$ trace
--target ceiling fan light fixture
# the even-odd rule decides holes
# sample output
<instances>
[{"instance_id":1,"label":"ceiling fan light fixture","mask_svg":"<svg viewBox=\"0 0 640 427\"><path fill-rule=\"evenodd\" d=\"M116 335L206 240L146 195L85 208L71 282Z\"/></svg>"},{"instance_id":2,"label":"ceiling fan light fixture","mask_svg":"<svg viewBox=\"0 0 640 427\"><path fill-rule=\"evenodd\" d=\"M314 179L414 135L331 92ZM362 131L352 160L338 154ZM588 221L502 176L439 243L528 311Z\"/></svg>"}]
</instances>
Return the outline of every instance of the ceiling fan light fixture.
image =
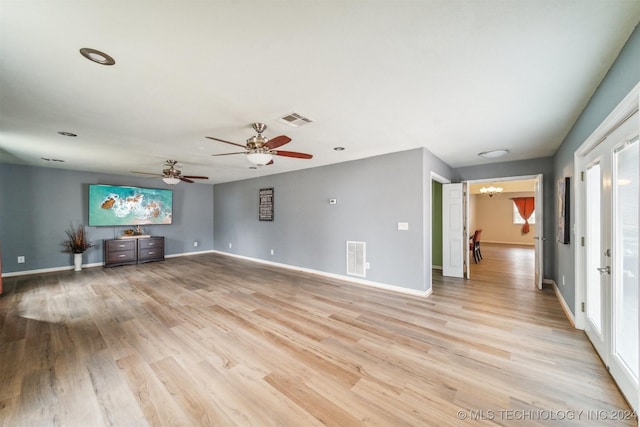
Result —
<instances>
[{"instance_id":1,"label":"ceiling fan light fixture","mask_svg":"<svg viewBox=\"0 0 640 427\"><path fill-rule=\"evenodd\" d=\"M180 179L175 177L163 177L162 180L167 184L171 185L175 185L179 183L180 181Z\"/></svg>"},{"instance_id":2,"label":"ceiling fan light fixture","mask_svg":"<svg viewBox=\"0 0 640 427\"><path fill-rule=\"evenodd\" d=\"M263 152L251 152L246 154L247 159L253 164L259 166L263 166L269 163L273 159L273 155L269 153Z\"/></svg>"},{"instance_id":3,"label":"ceiling fan light fixture","mask_svg":"<svg viewBox=\"0 0 640 427\"><path fill-rule=\"evenodd\" d=\"M479 156L487 158L497 158L502 157L508 154L510 150L504 149L499 149L495 150L478 153Z\"/></svg>"}]
</instances>

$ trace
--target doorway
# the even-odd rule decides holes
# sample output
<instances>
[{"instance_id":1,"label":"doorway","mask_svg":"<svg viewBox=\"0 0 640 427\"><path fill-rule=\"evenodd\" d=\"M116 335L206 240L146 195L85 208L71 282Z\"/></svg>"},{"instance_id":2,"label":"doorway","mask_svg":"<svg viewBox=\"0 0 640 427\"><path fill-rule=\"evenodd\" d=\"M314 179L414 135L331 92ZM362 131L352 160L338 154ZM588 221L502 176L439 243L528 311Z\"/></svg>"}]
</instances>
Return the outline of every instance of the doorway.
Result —
<instances>
[{"instance_id":1,"label":"doorway","mask_svg":"<svg viewBox=\"0 0 640 427\"><path fill-rule=\"evenodd\" d=\"M576 164L581 178L577 187L579 219L578 226L582 240L580 249L576 252L578 259L576 270L578 282L584 285L575 290L582 298L580 319L586 333L607 368L632 407L638 411L639 343L638 318L638 267L640 166L639 115L637 108L619 120L611 120L604 137L600 136L595 144L580 149L576 155Z\"/></svg>"},{"instance_id":2,"label":"doorway","mask_svg":"<svg viewBox=\"0 0 640 427\"><path fill-rule=\"evenodd\" d=\"M451 228L453 235L443 234L443 248L444 255L443 276L471 278L470 263L474 261L472 257L470 261L468 243L476 228L483 228L480 223L470 224L471 216L475 215L475 208L471 200L472 191L480 192L480 188L490 186L501 188L497 193L502 192L509 182L523 181L532 185L528 189L533 195L535 202L534 221L536 225L532 238L534 247L534 275L530 282L542 290L543 268L543 243L544 239L543 220L543 205L542 174L536 175L502 177L467 181L461 184L449 184L451 191L442 191L447 198L443 199L443 220L445 229ZM447 218L451 218L451 223L455 218L460 218L460 231L455 227L447 227ZM507 216L508 218L514 203L508 197L501 202L506 201ZM446 259L447 252L455 254L450 257L452 261L449 266ZM491 196L487 194L488 199L494 197L498 200L496 195ZM457 259L464 260L464 262L454 263ZM518 190L518 186L514 184L513 189ZM456 238L458 232L462 238ZM483 229L483 235L486 239L486 234ZM462 200L457 200L459 194ZM452 213L455 208L459 211ZM449 187L445 185L445 190Z\"/></svg>"}]
</instances>

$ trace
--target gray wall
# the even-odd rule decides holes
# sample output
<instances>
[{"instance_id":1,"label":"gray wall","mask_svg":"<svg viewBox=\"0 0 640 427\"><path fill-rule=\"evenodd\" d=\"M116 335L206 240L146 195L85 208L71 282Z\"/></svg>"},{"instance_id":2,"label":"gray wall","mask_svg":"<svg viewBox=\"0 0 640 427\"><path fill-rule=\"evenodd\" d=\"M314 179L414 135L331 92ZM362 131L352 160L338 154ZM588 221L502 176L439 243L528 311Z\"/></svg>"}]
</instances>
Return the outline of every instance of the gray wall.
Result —
<instances>
[{"instance_id":1,"label":"gray wall","mask_svg":"<svg viewBox=\"0 0 640 427\"><path fill-rule=\"evenodd\" d=\"M159 180L92 173L0 163L0 241L3 273L8 273L49 268L73 266L72 255L59 252L70 222L88 224L88 184L110 184L173 189L173 224L145 226L145 230L151 234L165 236L165 251L167 255L213 249L213 186L203 184L181 184L170 187ZM84 263L103 262L103 240L117 237L126 227L88 227L89 238L97 245L84 253ZM26 256L26 264L17 264L17 256ZM193 242L197 240L200 246L193 248Z\"/></svg>"},{"instance_id":2,"label":"gray wall","mask_svg":"<svg viewBox=\"0 0 640 427\"><path fill-rule=\"evenodd\" d=\"M346 240L367 242L367 260L371 265L366 280L422 291L430 288L431 280L429 235L425 240L425 225L431 221L430 205L431 181L429 175L432 170L446 177L450 177L450 168L425 150L418 149L355 161L235 182L215 185L214 195L215 237L215 249L222 251L330 273L346 275ZM274 222L258 221L258 190L274 187ZM409 231L397 231L397 222L409 222ZM329 198L337 198L337 205L329 205Z\"/></svg>"},{"instance_id":3,"label":"gray wall","mask_svg":"<svg viewBox=\"0 0 640 427\"><path fill-rule=\"evenodd\" d=\"M543 235L546 239L543 246L544 262L543 266L545 279L555 279L555 228L554 205L555 201L554 188L553 158L540 158L535 159L479 165L454 169L454 175L457 181L488 179L543 174Z\"/></svg>"},{"instance_id":4,"label":"gray wall","mask_svg":"<svg viewBox=\"0 0 640 427\"><path fill-rule=\"evenodd\" d=\"M574 153L580 146L633 88L640 80L640 28L636 27L614 63L554 156L554 174L557 178L564 177L571 177L574 181ZM554 277L564 298L571 310L575 315L575 237L571 235L570 244L554 243L556 256ZM575 197L571 197L571 225L575 223L575 208L574 203ZM565 276L565 286L560 286L562 276Z\"/></svg>"}]
</instances>

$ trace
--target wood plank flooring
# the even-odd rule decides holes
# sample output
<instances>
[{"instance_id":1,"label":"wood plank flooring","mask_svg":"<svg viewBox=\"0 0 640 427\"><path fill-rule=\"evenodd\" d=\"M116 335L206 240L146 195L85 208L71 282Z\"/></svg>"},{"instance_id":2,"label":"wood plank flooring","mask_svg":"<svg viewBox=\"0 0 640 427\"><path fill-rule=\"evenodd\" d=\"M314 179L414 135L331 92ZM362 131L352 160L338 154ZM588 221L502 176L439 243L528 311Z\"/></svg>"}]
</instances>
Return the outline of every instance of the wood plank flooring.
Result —
<instances>
[{"instance_id":1,"label":"wood plank flooring","mask_svg":"<svg viewBox=\"0 0 640 427\"><path fill-rule=\"evenodd\" d=\"M484 260L472 269L472 281L434 277L434 294L428 298L409 296L213 254L168 259L164 262L104 269L98 268L5 278L5 294L0 300L0 426L341 426L580 425L636 425L635 420L611 420L611 411L630 410L582 332L571 328L551 289L535 290L526 271L528 253L483 245ZM510 273L496 267L500 263L513 267Z\"/></svg>"}]
</instances>

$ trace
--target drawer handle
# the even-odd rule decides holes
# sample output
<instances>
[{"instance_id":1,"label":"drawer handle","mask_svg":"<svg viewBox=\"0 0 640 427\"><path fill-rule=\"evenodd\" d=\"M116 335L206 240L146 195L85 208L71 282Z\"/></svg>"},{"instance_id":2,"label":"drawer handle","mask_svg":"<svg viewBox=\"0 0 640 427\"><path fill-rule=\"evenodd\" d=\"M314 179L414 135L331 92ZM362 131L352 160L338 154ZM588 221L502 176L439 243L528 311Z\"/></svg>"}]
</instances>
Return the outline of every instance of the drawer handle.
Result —
<instances>
[{"instance_id":1,"label":"drawer handle","mask_svg":"<svg viewBox=\"0 0 640 427\"><path fill-rule=\"evenodd\" d=\"M148 246L152 246L156 243L151 242L150 243L149 241Z\"/></svg>"},{"instance_id":2,"label":"drawer handle","mask_svg":"<svg viewBox=\"0 0 640 427\"><path fill-rule=\"evenodd\" d=\"M149 251L148 253L149 255L153 255L155 253L153 251Z\"/></svg>"},{"instance_id":3,"label":"drawer handle","mask_svg":"<svg viewBox=\"0 0 640 427\"><path fill-rule=\"evenodd\" d=\"M123 248L127 246L123 244L119 244L121 245L118 245L118 247Z\"/></svg>"},{"instance_id":4,"label":"drawer handle","mask_svg":"<svg viewBox=\"0 0 640 427\"><path fill-rule=\"evenodd\" d=\"M119 254L121 255L117 255L122 258L122 257L126 257L128 255L124 254Z\"/></svg>"}]
</instances>

